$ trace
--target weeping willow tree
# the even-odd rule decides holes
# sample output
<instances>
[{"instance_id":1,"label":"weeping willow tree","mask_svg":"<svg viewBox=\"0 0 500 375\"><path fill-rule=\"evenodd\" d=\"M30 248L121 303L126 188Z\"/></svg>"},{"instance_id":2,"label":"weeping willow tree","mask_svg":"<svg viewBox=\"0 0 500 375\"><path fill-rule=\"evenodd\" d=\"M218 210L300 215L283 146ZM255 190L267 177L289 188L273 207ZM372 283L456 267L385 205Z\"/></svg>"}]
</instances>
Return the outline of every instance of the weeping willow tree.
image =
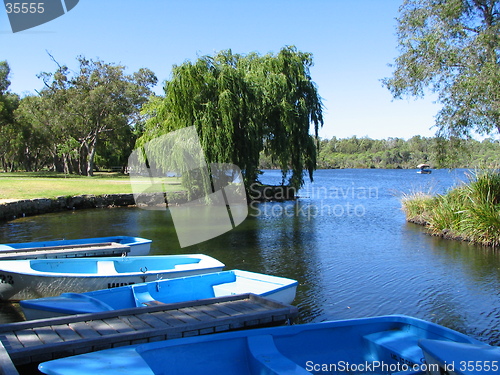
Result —
<instances>
[{"instance_id":1,"label":"weeping willow tree","mask_svg":"<svg viewBox=\"0 0 500 375\"><path fill-rule=\"evenodd\" d=\"M173 67L171 79L165 82L163 97L153 97L142 109L147 118L144 135L138 140L138 147L163 134L179 129L195 125L207 162L212 163L233 163L241 169L247 186L257 181L259 156L262 151L278 162L282 169L283 183L288 180L289 185L298 188L304 184L304 170L308 170L310 179L316 166L316 143L319 127L323 125L322 102L309 70L313 63L311 54L298 51L295 47L285 47L277 54L260 55L256 53L245 55L233 54L231 50L223 51L213 56L204 56L193 62L188 62ZM314 134L310 134L311 126Z\"/></svg>"}]
</instances>

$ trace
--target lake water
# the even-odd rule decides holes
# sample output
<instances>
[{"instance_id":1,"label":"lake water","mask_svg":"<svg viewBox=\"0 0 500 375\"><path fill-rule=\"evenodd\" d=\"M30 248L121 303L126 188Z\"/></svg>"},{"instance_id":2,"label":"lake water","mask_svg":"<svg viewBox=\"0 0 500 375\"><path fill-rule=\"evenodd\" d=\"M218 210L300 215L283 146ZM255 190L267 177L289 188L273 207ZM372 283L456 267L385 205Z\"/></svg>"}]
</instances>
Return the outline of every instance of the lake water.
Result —
<instances>
[{"instance_id":1,"label":"lake water","mask_svg":"<svg viewBox=\"0 0 500 375\"><path fill-rule=\"evenodd\" d=\"M252 204L247 219L235 229L209 241L181 249L168 211L157 211L129 208L82 210L19 219L0 225L0 243L21 242L50 239L93 237L112 235L131 235L153 239L152 254L205 253L226 263L226 269L240 269L277 275L297 279L300 283L294 304L299 308L301 323L391 314L405 314L441 324L492 344L500 344L500 254L491 249L429 236L422 227L407 223L400 202L401 194L416 191L439 193L466 179L464 170L435 170L431 175L421 175L412 170L320 170L315 173L315 181L306 185L299 193L300 198L295 201ZM0 322L20 320L17 305L3 304L0 310ZM280 172L267 170L261 178L265 182L280 183Z\"/></svg>"}]
</instances>

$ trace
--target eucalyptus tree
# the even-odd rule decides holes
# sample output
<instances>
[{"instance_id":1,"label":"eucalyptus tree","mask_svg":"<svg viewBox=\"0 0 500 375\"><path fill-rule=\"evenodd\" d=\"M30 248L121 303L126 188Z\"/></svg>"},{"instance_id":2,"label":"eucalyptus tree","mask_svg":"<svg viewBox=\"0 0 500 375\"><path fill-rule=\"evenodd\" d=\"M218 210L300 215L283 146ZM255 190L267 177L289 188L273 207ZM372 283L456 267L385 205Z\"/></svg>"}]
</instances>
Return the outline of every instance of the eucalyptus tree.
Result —
<instances>
[{"instance_id":1,"label":"eucalyptus tree","mask_svg":"<svg viewBox=\"0 0 500 375\"><path fill-rule=\"evenodd\" d=\"M10 92L9 89L11 83L9 79L10 71L10 67L7 61L0 61L0 157L4 170L13 169L20 151L19 141L20 135L15 125L14 112L19 104L19 95Z\"/></svg>"},{"instance_id":2,"label":"eucalyptus tree","mask_svg":"<svg viewBox=\"0 0 500 375\"><path fill-rule=\"evenodd\" d=\"M405 95L421 97L429 90L438 94L442 107L437 116L438 133L445 135L468 136L474 131L484 135L496 130L500 131L500 33L500 0L405 0L400 9L397 37L400 54L395 60L393 76L383 81L396 99Z\"/></svg>"},{"instance_id":3,"label":"eucalyptus tree","mask_svg":"<svg viewBox=\"0 0 500 375\"><path fill-rule=\"evenodd\" d=\"M78 154L78 173L86 175L93 175L96 152L101 138L108 134L121 135L116 137L116 142L123 142L122 133L132 134L131 130L139 119L139 109L151 93L151 87L156 84L157 79L153 72L144 68L130 75L124 73L125 66L90 60L83 57L78 57L79 71L74 73L66 66L59 66L55 73L43 73L39 76L44 80L45 88L40 91L40 95L45 103L45 109L49 108L49 112L57 126L64 141L59 146L60 151L66 156ZM38 118L42 120L47 113L38 110ZM131 136L127 141L132 144L136 140ZM121 143L121 150L131 147ZM113 141L113 137L107 137L108 142Z\"/></svg>"},{"instance_id":4,"label":"eucalyptus tree","mask_svg":"<svg viewBox=\"0 0 500 375\"><path fill-rule=\"evenodd\" d=\"M11 83L9 79L10 69L10 67L7 61L0 61L0 95L4 95L7 91Z\"/></svg>"},{"instance_id":5,"label":"eucalyptus tree","mask_svg":"<svg viewBox=\"0 0 500 375\"><path fill-rule=\"evenodd\" d=\"M165 82L163 97L154 97L142 108L146 116L145 133L138 142L139 146L164 133L194 125L196 129L208 163L232 163L241 168L247 187L256 181L258 176L259 154L264 151L279 163L282 169L284 182L291 170L289 185L300 187L303 183L303 170L307 168L311 177L316 165L316 155L315 138L308 133L312 123L317 138L318 128L323 124L322 103L316 87L311 78L309 69L312 65L312 54L299 52L295 47L285 47L277 55L269 54L263 56L253 53L247 55L233 54L231 50L219 52L214 56L204 56L193 62L187 62L173 67L171 79Z\"/></svg>"},{"instance_id":6,"label":"eucalyptus tree","mask_svg":"<svg viewBox=\"0 0 500 375\"><path fill-rule=\"evenodd\" d=\"M62 106L59 106L60 102L56 101L53 97L49 99L45 96L33 95L29 95L21 99L19 106L15 113L16 121L24 136L22 141L25 149L24 158L25 170L35 170L44 167L48 167L56 171L61 172L70 173L75 171L76 165L73 160L77 158L77 154L78 142L67 130L66 124L69 119L65 115L65 111L61 111Z\"/></svg>"}]
</instances>

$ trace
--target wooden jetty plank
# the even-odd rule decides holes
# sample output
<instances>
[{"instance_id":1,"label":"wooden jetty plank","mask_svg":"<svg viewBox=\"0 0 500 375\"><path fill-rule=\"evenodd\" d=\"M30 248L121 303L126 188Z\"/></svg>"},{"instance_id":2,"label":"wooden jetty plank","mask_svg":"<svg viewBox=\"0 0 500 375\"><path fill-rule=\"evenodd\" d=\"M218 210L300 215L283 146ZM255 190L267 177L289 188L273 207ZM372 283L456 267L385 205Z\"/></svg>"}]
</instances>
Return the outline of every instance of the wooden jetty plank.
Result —
<instances>
[{"instance_id":1,"label":"wooden jetty plank","mask_svg":"<svg viewBox=\"0 0 500 375\"><path fill-rule=\"evenodd\" d=\"M17 337L14 333L10 333L10 334L1 335L0 338L0 342L7 348L19 349L24 347Z\"/></svg>"},{"instance_id":2,"label":"wooden jetty plank","mask_svg":"<svg viewBox=\"0 0 500 375\"><path fill-rule=\"evenodd\" d=\"M83 337L79 335L79 334L68 325L54 325L52 326L51 326L54 331L55 332L61 337L63 341L77 340Z\"/></svg>"},{"instance_id":3,"label":"wooden jetty plank","mask_svg":"<svg viewBox=\"0 0 500 375\"><path fill-rule=\"evenodd\" d=\"M213 306L219 311L229 316L233 316L243 314L240 310L232 308L233 307L228 304L220 303L216 304Z\"/></svg>"},{"instance_id":4,"label":"wooden jetty plank","mask_svg":"<svg viewBox=\"0 0 500 375\"><path fill-rule=\"evenodd\" d=\"M33 329L34 333L38 336L40 340L46 344L49 344L56 343L64 341L51 327L40 327Z\"/></svg>"},{"instance_id":5,"label":"wooden jetty plank","mask_svg":"<svg viewBox=\"0 0 500 375\"><path fill-rule=\"evenodd\" d=\"M199 322L199 320L192 316L178 309L179 310L175 310L169 311L169 315L173 316L176 319L184 323L195 323Z\"/></svg>"},{"instance_id":6,"label":"wooden jetty plank","mask_svg":"<svg viewBox=\"0 0 500 375\"><path fill-rule=\"evenodd\" d=\"M85 322L73 322L68 325L71 329L79 335L81 336L81 339L93 338L97 337L98 338L102 336Z\"/></svg>"},{"instance_id":7,"label":"wooden jetty plank","mask_svg":"<svg viewBox=\"0 0 500 375\"><path fill-rule=\"evenodd\" d=\"M229 315L219 310L212 305L206 305L202 306L197 307L206 314L211 316L215 318L227 318Z\"/></svg>"},{"instance_id":8,"label":"wooden jetty plank","mask_svg":"<svg viewBox=\"0 0 500 375\"><path fill-rule=\"evenodd\" d=\"M86 314L0 325L0 340L6 344L6 349L15 365L93 351L110 347L218 332L245 327L252 327L260 323L279 322L275 317L282 317L280 323L297 315L297 311L294 307L272 302L250 294L203 300L157 306L111 311L95 314ZM224 305L230 306L235 303L240 306L245 303L262 306L261 310L254 308L246 309L246 313L229 308L233 315L217 312ZM58 342L41 342L35 332L47 332L51 330L62 340ZM17 334L26 339L22 342L26 347L7 346L9 340L3 339L10 334ZM71 329L76 334L61 334L57 331L64 332ZM175 320L182 317L183 321ZM190 315L197 316L200 320Z\"/></svg>"},{"instance_id":9,"label":"wooden jetty plank","mask_svg":"<svg viewBox=\"0 0 500 375\"><path fill-rule=\"evenodd\" d=\"M141 314L140 318L151 324L158 324L157 322L163 326L167 325L171 327L182 326L186 324L184 321L179 320L172 314L168 310L163 312L155 312L151 313L143 317ZM155 319L152 321L149 319Z\"/></svg>"},{"instance_id":10,"label":"wooden jetty plank","mask_svg":"<svg viewBox=\"0 0 500 375\"><path fill-rule=\"evenodd\" d=\"M154 328L155 326L156 325L151 325L147 320L143 320L138 317L138 315L133 315L135 316L122 316L118 318L122 320L122 321L129 325L129 326L134 327L137 329L145 329ZM160 321L158 326L161 326L162 322ZM147 316L149 314L143 314Z\"/></svg>"},{"instance_id":11,"label":"wooden jetty plank","mask_svg":"<svg viewBox=\"0 0 500 375\"><path fill-rule=\"evenodd\" d=\"M135 317L139 319L149 325L153 328L160 328L165 327L166 324L170 326L174 326L174 323L170 324L168 321L168 319L172 320L170 314L169 316L167 311L163 312L153 312L135 315Z\"/></svg>"},{"instance_id":12,"label":"wooden jetty plank","mask_svg":"<svg viewBox=\"0 0 500 375\"><path fill-rule=\"evenodd\" d=\"M230 307L235 310L239 311L243 313L252 312L257 312L269 310L270 308L269 306L255 303L250 301L233 301L235 302L231 302Z\"/></svg>"},{"instance_id":13,"label":"wooden jetty plank","mask_svg":"<svg viewBox=\"0 0 500 375\"><path fill-rule=\"evenodd\" d=\"M86 321L86 324L97 332L101 335L103 336L117 333L118 332L103 319L98 319L96 320L90 320Z\"/></svg>"},{"instance_id":14,"label":"wooden jetty plank","mask_svg":"<svg viewBox=\"0 0 500 375\"><path fill-rule=\"evenodd\" d=\"M2 344L0 341L0 375L19 375L19 374L10 357L6 349Z\"/></svg>"},{"instance_id":15,"label":"wooden jetty plank","mask_svg":"<svg viewBox=\"0 0 500 375\"><path fill-rule=\"evenodd\" d=\"M214 320L214 317L205 313L199 306L195 307L189 307L178 310L180 311L187 314L200 321L209 321Z\"/></svg>"},{"instance_id":16,"label":"wooden jetty plank","mask_svg":"<svg viewBox=\"0 0 500 375\"><path fill-rule=\"evenodd\" d=\"M23 346L24 348L32 346L43 345L43 343L33 330L21 330L23 331L18 331L14 332L14 333L19 341Z\"/></svg>"},{"instance_id":17,"label":"wooden jetty plank","mask_svg":"<svg viewBox=\"0 0 500 375\"><path fill-rule=\"evenodd\" d=\"M135 331L137 330L123 320L122 320L118 317L114 317L116 318L109 318L104 320L109 326L113 328L116 332L123 333Z\"/></svg>"}]
</instances>

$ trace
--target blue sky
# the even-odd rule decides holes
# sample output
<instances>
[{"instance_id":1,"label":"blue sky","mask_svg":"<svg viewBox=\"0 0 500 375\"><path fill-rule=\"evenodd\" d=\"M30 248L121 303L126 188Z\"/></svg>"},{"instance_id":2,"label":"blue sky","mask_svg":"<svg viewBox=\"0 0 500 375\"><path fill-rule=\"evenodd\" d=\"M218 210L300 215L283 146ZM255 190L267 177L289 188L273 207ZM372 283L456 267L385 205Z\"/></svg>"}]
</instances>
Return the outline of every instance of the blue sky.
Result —
<instances>
[{"instance_id":1,"label":"blue sky","mask_svg":"<svg viewBox=\"0 0 500 375\"><path fill-rule=\"evenodd\" d=\"M159 94L163 93L161 82L169 78L172 65L227 49L243 54L256 51L260 53L277 52L285 45L295 45L299 50L313 53L315 66L310 70L325 104L325 125L319 134L324 138L357 136L378 139L392 137L410 138L415 135L432 136L436 130L432 128L439 105L432 103L435 98L394 100L379 80L392 74L389 65L397 55L395 28L398 9L403 0L118 0L80 0L77 6L66 14L50 22L22 32L12 33L6 12L0 7L0 60L7 60L11 68L11 91L22 95L34 92L44 84L35 76L42 71L53 72L57 67L48 55L47 50L60 63L77 70L77 55L125 65L130 73L144 66L155 72L160 82L155 90Z\"/></svg>"}]
</instances>

